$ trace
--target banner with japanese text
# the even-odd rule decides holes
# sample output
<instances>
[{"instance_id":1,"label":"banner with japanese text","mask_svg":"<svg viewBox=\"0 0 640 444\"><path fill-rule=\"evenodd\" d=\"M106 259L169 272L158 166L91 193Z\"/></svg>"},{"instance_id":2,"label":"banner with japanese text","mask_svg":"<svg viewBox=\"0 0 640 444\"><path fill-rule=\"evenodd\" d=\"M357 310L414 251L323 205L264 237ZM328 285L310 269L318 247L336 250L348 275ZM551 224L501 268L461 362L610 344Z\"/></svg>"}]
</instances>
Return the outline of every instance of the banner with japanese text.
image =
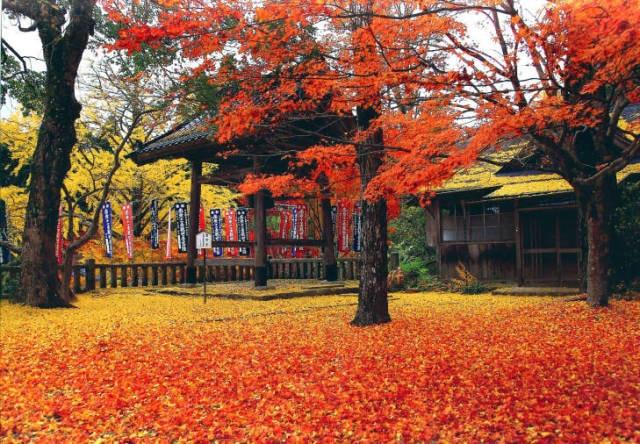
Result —
<instances>
[{"instance_id":1,"label":"banner with japanese text","mask_svg":"<svg viewBox=\"0 0 640 444\"><path fill-rule=\"evenodd\" d=\"M102 214L103 235L105 252L105 256L109 258L113 257L113 245L112 228L113 224L112 217L112 208L110 202L105 202L102 206Z\"/></svg>"},{"instance_id":2,"label":"banner with japanese text","mask_svg":"<svg viewBox=\"0 0 640 444\"><path fill-rule=\"evenodd\" d=\"M237 231L238 241L249 241L248 210L245 208L238 208L236 211L236 215ZM249 256L249 247L239 247L239 256Z\"/></svg>"},{"instance_id":3,"label":"banner with japanese text","mask_svg":"<svg viewBox=\"0 0 640 444\"><path fill-rule=\"evenodd\" d=\"M166 245L165 258L168 259L172 259L172 208L170 205L167 218L167 232Z\"/></svg>"},{"instance_id":4,"label":"banner with japanese text","mask_svg":"<svg viewBox=\"0 0 640 444\"><path fill-rule=\"evenodd\" d=\"M354 252L361 252L361 241L362 219L362 215L361 206L359 202L354 208L352 224L352 248Z\"/></svg>"},{"instance_id":5,"label":"banner with japanese text","mask_svg":"<svg viewBox=\"0 0 640 444\"><path fill-rule=\"evenodd\" d=\"M62 212L63 214L62 205L59 208L59 215L57 224L56 235L56 257L58 264L62 264L63 260L63 227Z\"/></svg>"},{"instance_id":6,"label":"banner with japanese text","mask_svg":"<svg viewBox=\"0 0 640 444\"><path fill-rule=\"evenodd\" d=\"M212 230L212 237L213 241L223 241L222 220L222 213L220 209L210 209L210 215ZM213 256L219 257L223 255L223 247L213 247Z\"/></svg>"},{"instance_id":7,"label":"banner with japanese text","mask_svg":"<svg viewBox=\"0 0 640 444\"><path fill-rule=\"evenodd\" d=\"M178 245L178 250L181 254L187 252L188 234L188 204L184 202L180 202L175 204L176 219L176 230Z\"/></svg>"},{"instance_id":8,"label":"banner with japanese text","mask_svg":"<svg viewBox=\"0 0 640 444\"><path fill-rule=\"evenodd\" d=\"M133 259L134 255L133 246L133 212L131 203L127 203L122 206L121 211L121 215L123 231L123 238L124 238L127 255L129 259Z\"/></svg>"},{"instance_id":9,"label":"banner with japanese text","mask_svg":"<svg viewBox=\"0 0 640 444\"><path fill-rule=\"evenodd\" d=\"M236 211L233 207L226 210L225 217L225 223L224 227L225 233L225 237L227 241L238 241L237 232L237 228ZM238 255L238 247L233 247L231 248L227 248L227 252L233 257Z\"/></svg>"},{"instance_id":10,"label":"banner with japanese text","mask_svg":"<svg viewBox=\"0 0 640 444\"><path fill-rule=\"evenodd\" d=\"M151 202L151 226L150 241L152 249L159 249L159 232L158 209L158 202L155 198Z\"/></svg>"}]
</instances>

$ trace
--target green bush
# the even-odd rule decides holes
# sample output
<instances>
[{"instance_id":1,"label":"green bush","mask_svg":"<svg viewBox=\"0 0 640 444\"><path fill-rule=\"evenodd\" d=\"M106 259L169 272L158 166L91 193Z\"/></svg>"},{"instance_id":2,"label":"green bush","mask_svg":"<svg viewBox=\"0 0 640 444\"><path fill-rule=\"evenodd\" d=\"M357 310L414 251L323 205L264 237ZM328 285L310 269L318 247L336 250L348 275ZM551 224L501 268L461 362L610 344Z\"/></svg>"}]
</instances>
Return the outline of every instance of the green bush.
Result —
<instances>
[{"instance_id":1,"label":"green bush","mask_svg":"<svg viewBox=\"0 0 640 444\"><path fill-rule=\"evenodd\" d=\"M613 277L617 290L640 290L640 180L628 181L621 186L619 203L614 216L614 224L615 230L614 243L612 251Z\"/></svg>"},{"instance_id":2,"label":"green bush","mask_svg":"<svg viewBox=\"0 0 640 444\"><path fill-rule=\"evenodd\" d=\"M393 250L398 252L400 256L400 268L403 278L403 288L409 289L429 290L441 286L435 271L435 251L426 244L425 220L424 209L418 206L407 205L406 203L402 205L400 215L390 223L390 233L389 237L393 246Z\"/></svg>"}]
</instances>

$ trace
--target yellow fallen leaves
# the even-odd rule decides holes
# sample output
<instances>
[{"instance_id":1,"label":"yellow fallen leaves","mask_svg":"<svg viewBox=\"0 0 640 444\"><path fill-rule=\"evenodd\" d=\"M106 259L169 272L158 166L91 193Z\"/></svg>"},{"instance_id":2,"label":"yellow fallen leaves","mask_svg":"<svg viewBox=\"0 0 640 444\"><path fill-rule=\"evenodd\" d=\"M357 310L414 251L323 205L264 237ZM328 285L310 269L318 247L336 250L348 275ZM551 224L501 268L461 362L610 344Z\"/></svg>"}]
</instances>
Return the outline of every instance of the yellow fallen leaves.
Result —
<instances>
[{"instance_id":1,"label":"yellow fallen leaves","mask_svg":"<svg viewBox=\"0 0 640 444\"><path fill-rule=\"evenodd\" d=\"M81 296L77 309L44 311L0 303L2 350L0 361L0 436L10 440L167 442L177 440L207 442L214 440L249 441L430 441L561 441L640 440L640 303L616 301L610 309L594 311L579 303L567 303L548 298L518 298L426 293L391 297L392 324L365 329L348 326L357 302L354 296L332 296L268 301L211 300L205 305L199 296L150 296L147 290L105 291L98 296Z\"/></svg>"}]
</instances>

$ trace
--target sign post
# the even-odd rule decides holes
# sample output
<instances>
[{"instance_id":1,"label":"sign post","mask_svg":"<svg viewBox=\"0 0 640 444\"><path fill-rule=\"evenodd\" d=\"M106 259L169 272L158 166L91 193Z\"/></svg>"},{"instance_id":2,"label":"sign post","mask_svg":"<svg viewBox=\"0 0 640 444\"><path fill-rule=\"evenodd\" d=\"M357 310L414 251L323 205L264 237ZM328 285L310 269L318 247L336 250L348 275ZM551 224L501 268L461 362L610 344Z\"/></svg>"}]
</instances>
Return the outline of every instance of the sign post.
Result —
<instances>
[{"instance_id":1,"label":"sign post","mask_svg":"<svg viewBox=\"0 0 640 444\"><path fill-rule=\"evenodd\" d=\"M196 248L202 251L203 257L203 266L204 270L203 283L203 298L205 305L207 301L206 285L207 281L207 268L206 259L207 257L206 250L212 248L212 237L210 233L202 231L196 235Z\"/></svg>"}]
</instances>

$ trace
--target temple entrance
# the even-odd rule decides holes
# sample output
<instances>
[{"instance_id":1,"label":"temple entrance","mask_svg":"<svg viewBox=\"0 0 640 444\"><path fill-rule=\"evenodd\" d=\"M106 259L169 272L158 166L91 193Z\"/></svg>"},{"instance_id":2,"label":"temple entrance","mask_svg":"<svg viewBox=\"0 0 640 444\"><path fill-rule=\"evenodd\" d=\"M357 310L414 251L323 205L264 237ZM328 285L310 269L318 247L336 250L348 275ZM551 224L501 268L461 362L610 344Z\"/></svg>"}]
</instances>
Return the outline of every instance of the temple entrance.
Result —
<instances>
[{"instance_id":1,"label":"temple entrance","mask_svg":"<svg viewBox=\"0 0 640 444\"><path fill-rule=\"evenodd\" d=\"M577 286L579 279L579 260L577 212L575 208L553 208L545 209L537 208L533 210L521 210L520 214L522 253L522 279L524 284L535 285L546 285Z\"/></svg>"}]
</instances>

